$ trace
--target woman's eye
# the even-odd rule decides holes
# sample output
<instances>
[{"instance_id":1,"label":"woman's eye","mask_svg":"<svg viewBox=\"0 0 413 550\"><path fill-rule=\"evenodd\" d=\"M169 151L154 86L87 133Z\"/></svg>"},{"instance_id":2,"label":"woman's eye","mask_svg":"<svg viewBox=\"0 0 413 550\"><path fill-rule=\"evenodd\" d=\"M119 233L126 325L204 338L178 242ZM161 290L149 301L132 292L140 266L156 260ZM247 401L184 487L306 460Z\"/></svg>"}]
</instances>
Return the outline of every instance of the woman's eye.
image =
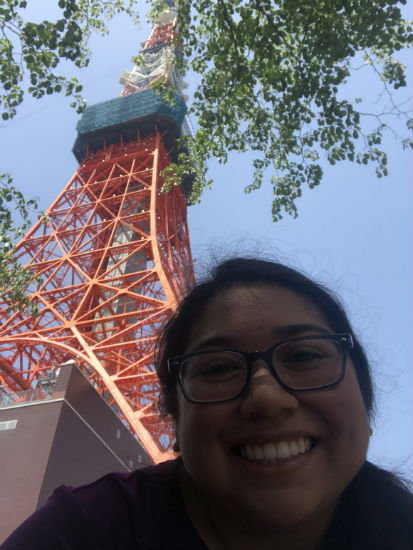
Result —
<instances>
[{"instance_id":1,"label":"woman's eye","mask_svg":"<svg viewBox=\"0 0 413 550\"><path fill-rule=\"evenodd\" d=\"M310 361L314 359L321 358L324 356L322 354L308 351L299 351L301 352L296 352L291 358L292 360L297 361Z\"/></svg>"},{"instance_id":2,"label":"woman's eye","mask_svg":"<svg viewBox=\"0 0 413 550\"><path fill-rule=\"evenodd\" d=\"M235 364L221 363L223 364L217 364L205 366L201 371L200 374L206 376L217 376L236 373L240 371L240 366Z\"/></svg>"},{"instance_id":3,"label":"woman's eye","mask_svg":"<svg viewBox=\"0 0 413 550\"><path fill-rule=\"evenodd\" d=\"M281 362L290 367L297 367L314 366L314 364L319 363L325 361L326 355L322 350L314 349L301 349L299 348L297 349L284 350L284 352L280 358Z\"/></svg>"},{"instance_id":4,"label":"woman's eye","mask_svg":"<svg viewBox=\"0 0 413 550\"><path fill-rule=\"evenodd\" d=\"M199 382L216 381L223 382L232 380L244 374L244 369L242 364L231 358L210 358L201 356L196 358L190 362L185 370L184 376L188 379Z\"/></svg>"}]
</instances>

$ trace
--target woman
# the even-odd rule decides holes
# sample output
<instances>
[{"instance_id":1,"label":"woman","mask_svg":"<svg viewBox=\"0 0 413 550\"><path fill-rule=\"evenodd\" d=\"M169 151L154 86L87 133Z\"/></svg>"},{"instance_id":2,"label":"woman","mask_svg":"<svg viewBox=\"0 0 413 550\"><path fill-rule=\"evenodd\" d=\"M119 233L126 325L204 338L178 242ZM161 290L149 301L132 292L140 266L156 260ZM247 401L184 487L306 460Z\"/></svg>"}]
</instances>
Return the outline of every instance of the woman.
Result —
<instances>
[{"instance_id":1,"label":"woman","mask_svg":"<svg viewBox=\"0 0 413 550\"><path fill-rule=\"evenodd\" d=\"M341 306L324 288L292 269L276 263L241 258L227 261L216 268L211 279L193 288L161 334L157 367L162 389L160 411L173 417L176 428L176 448L180 453L179 459L124 476L112 474L81 489L60 488L43 509L37 512L4 543L3 548L167 548L225 548L248 549L323 548L406 549L412 547L412 496L392 475L366 462L373 402L372 383L367 360Z\"/></svg>"}]
</instances>

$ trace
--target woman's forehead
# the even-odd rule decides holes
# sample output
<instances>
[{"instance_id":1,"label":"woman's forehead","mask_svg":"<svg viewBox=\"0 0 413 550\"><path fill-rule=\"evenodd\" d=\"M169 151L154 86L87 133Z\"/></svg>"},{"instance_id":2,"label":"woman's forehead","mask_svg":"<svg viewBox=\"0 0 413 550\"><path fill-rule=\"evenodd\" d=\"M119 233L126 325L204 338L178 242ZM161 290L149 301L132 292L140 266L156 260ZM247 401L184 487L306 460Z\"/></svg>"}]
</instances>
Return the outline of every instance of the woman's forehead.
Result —
<instances>
[{"instance_id":1,"label":"woman's forehead","mask_svg":"<svg viewBox=\"0 0 413 550\"><path fill-rule=\"evenodd\" d=\"M324 317L323 313L315 301L292 288L283 285L272 283L251 283L229 287L219 292L208 301L201 316L208 315L218 312L223 313L233 313L237 314L243 310L257 312L269 310L276 314L285 315L289 313L311 315L318 317Z\"/></svg>"},{"instance_id":2,"label":"woman's forehead","mask_svg":"<svg viewBox=\"0 0 413 550\"><path fill-rule=\"evenodd\" d=\"M246 336L250 330L257 331L261 330L268 334L272 334L276 338L288 338L307 333L320 333L331 332L331 328L320 309L307 297L285 286L268 283L251 284L234 286L219 292L208 302L193 326L189 336L188 347L198 347L199 343L205 340L229 342Z\"/></svg>"}]
</instances>

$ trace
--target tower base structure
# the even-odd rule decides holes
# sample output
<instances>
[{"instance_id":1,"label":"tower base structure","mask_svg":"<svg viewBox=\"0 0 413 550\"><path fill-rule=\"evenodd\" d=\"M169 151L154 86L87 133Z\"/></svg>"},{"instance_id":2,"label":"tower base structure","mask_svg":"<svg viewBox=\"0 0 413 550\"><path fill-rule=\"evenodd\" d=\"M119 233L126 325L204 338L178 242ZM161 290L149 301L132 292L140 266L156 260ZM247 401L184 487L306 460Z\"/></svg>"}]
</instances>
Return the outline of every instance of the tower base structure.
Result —
<instances>
[{"instance_id":1,"label":"tower base structure","mask_svg":"<svg viewBox=\"0 0 413 550\"><path fill-rule=\"evenodd\" d=\"M17 254L21 262L43 278L42 286L32 292L31 299L38 305L39 315L33 318L28 312L9 313L7 302L0 311L0 395L17 403L21 391L33 389L36 384L50 377L62 363L73 360L98 391L124 420L155 462L173 458L172 445L174 435L169 425L160 419L153 408L159 393L159 383L154 367L154 347L160 327L165 323L193 281L193 272L186 213L186 195L182 186L175 187L168 193L162 193L161 171L170 163L170 153L167 149L166 130L162 134L156 124L149 135L124 142L121 136L116 144L103 145L101 149L85 151L85 156L77 171L47 212L46 223L39 221L17 246Z\"/></svg>"},{"instance_id":2,"label":"tower base structure","mask_svg":"<svg viewBox=\"0 0 413 550\"><path fill-rule=\"evenodd\" d=\"M39 388L20 393L21 401L17 404L9 404L4 398L0 403L0 506L0 543L27 517L46 502L56 488L61 485L76 486L87 484L110 472L128 472L154 463L142 446L125 425L72 362L63 366Z\"/></svg>"}]
</instances>

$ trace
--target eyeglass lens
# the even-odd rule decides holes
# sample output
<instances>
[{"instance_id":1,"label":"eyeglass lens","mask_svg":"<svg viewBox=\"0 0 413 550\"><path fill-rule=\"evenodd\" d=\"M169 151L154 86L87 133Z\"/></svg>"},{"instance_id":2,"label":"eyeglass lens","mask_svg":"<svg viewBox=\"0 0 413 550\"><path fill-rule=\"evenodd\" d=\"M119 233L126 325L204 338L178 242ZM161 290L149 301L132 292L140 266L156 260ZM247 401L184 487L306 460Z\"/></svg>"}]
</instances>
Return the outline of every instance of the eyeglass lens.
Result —
<instances>
[{"instance_id":1,"label":"eyeglass lens","mask_svg":"<svg viewBox=\"0 0 413 550\"><path fill-rule=\"evenodd\" d=\"M281 381L290 388L298 390L309 389L333 384L340 378L342 366L342 352L338 343L332 340L314 339L304 339L296 341L286 342L273 350L272 357L272 364ZM239 394L245 385L248 373L248 367L246 358L238 352L214 351L200 354L189 359L182 364L181 371L181 379L186 394L190 399L207 402L229 399Z\"/></svg>"}]
</instances>

